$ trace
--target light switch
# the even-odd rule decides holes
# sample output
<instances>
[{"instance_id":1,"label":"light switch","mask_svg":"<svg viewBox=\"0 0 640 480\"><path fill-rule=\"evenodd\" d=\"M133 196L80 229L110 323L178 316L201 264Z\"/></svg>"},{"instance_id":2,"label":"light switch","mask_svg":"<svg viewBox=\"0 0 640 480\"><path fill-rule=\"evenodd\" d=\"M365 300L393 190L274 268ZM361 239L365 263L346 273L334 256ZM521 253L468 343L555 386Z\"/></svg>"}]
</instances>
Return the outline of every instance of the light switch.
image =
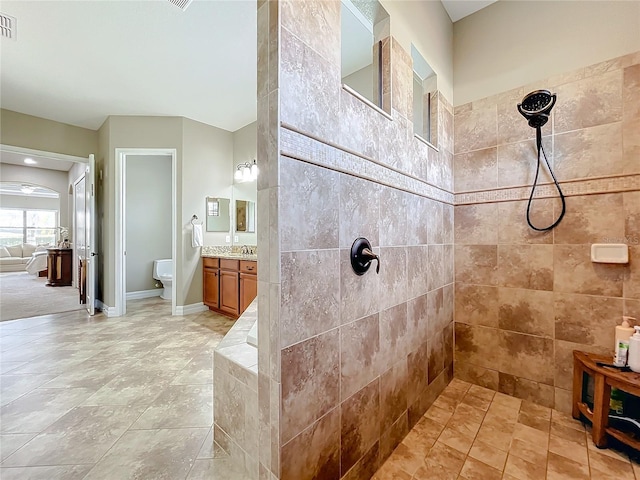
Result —
<instances>
[{"instance_id":1,"label":"light switch","mask_svg":"<svg viewBox=\"0 0 640 480\"><path fill-rule=\"evenodd\" d=\"M236 234L236 236L234 236L234 242L239 242L239 238Z\"/></svg>"},{"instance_id":2,"label":"light switch","mask_svg":"<svg viewBox=\"0 0 640 480\"><path fill-rule=\"evenodd\" d=\"M227 235L226 238L226 243L230 243L231 242L231 238L230 235Z\"/></svg>"}]
</instances>

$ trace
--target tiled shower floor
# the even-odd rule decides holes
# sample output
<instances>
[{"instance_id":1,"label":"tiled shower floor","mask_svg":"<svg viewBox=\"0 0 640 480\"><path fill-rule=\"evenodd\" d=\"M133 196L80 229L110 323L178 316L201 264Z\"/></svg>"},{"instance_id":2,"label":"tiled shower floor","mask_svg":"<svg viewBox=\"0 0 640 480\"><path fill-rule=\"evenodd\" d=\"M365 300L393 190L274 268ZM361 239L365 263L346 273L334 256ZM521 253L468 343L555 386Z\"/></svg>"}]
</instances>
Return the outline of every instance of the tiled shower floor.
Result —
<instances>
[{"instance_id":1,"label":"tiled shower floor","mask_svg":"<svg viewBox=\"0 0 640 480\"><path fill-rule=\"evenodd\" d=\"M516 480L623 480L640 479L640 465L625 453L615 449L598 449L592 442L589 429L569 415L454 379L443 392L376 474L373 480L420 480L425 479L450 480L491 480L495 479Z\"/></svg>"}]
</instances>

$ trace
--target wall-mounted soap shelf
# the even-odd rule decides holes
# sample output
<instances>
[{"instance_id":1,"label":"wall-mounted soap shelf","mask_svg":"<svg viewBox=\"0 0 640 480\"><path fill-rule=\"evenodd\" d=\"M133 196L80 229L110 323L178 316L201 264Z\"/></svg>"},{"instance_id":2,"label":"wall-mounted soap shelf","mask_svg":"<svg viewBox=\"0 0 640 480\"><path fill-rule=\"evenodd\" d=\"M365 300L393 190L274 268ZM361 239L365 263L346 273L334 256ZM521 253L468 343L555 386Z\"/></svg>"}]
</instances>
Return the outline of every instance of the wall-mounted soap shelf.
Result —
<instances>
[{"instance_id":1,"label":"wall-mounted soap shelf","mask_svg":"<svg viewBox=\"0 0 640 480\"><path fill-rule=\"evenodd\" d=\"M591 244L591 261L595 263L602 263L625 264L629 263L629 256L628 245L624 244Z\"/></svg>"}]
</instances>

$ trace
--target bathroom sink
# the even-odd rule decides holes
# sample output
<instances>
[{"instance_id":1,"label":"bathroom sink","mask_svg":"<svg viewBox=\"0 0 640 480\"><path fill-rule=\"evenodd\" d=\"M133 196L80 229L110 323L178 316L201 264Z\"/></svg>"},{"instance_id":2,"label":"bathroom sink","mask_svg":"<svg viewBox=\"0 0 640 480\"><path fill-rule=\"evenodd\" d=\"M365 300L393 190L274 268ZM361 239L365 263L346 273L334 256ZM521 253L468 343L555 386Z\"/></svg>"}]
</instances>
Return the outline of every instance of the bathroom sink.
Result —
<instances>
[{"instance_id":1,"label":"bathroom sink","mask_svg":"<svg viewBox=\"0 0 640 480\"><path fill-rule=\"evenodd\" d=\"M221 257L226 258L231 258L235 259L236 258L241 259L245 258L246 259L253 260L257 259L255 254L250 254L232 253L228 253L230 254L225 254L221 255Z\"/></svg>"}]
</instances>

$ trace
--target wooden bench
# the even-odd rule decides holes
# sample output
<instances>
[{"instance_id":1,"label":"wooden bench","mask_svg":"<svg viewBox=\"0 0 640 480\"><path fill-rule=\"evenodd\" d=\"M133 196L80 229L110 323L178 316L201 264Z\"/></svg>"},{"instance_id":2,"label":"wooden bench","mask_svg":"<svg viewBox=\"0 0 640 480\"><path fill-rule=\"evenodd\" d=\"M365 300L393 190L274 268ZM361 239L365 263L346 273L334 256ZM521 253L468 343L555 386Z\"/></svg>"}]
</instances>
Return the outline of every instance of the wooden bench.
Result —
<instances>
[{"instance_id":1,"label":"wooden bench","mask_svg":"<svg viewBox=\"0 0 640 480\"><path fill-rule=\"evenodd\" d=\"M621 431L608 425L611 388L616 388L635 396L640 396L640 374L632 372L625 372L610 367L598 366L596 362L612 363L612 357L597 355L575 350L573 354L574 363L573 380L573 401L572 416L578 420L582 414L592 423L592 437L595 445L601 448L606 448L608 435L635 449L640 450L640 441ZM582 398L584 377L585 373L593 377L595 382L594 395L594 406L592 411Z\"/></svg>"}]
</instances>

